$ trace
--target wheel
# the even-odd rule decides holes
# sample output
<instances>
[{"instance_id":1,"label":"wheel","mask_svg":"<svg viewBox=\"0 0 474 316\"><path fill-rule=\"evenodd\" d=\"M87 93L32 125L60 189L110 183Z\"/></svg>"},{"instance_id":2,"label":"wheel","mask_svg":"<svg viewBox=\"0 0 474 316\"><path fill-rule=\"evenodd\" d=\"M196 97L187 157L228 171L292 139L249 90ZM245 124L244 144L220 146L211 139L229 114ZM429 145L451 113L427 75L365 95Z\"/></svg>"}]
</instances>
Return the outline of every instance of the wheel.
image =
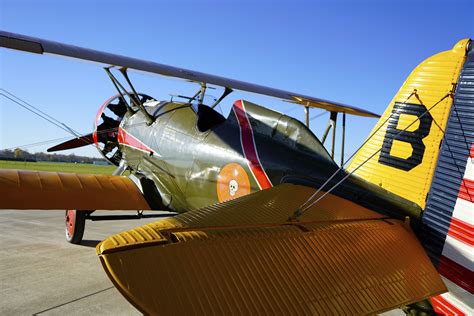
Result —
<instances>
[{"instance_id":1,"label":"wheel","mask_svg":"<svg viewBox=\"0 0 474 316\"><path fill-rule=\"evenodd\" d=\"M85 226L85 219L87 212L85 211L70 210L66 210L65 217L65 223L66 227L65 228L66 240L70 243L75 244L79 244L82 240L84 232Z\"/></svg>"}]
</instances>

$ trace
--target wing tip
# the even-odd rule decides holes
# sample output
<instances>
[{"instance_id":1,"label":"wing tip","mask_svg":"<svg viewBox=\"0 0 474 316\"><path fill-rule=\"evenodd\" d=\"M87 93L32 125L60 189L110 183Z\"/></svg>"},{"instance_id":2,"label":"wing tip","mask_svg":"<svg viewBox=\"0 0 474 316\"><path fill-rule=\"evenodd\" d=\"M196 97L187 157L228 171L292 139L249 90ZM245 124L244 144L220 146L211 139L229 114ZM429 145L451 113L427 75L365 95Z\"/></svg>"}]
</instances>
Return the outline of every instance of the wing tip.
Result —
<instances>
[{"instance_id":1,"label":"wing tip","mask_svg":"<svg viewBox=\"0 0 474 316\"><path fill-rule=\"evenodd\" d=\"M0 31L0 47L18 50L38 54L43 54L44 50L40 42L35 41L34 38L27 37L22 35L11 33L3 31Z\"/></svg>"}]
</instances>

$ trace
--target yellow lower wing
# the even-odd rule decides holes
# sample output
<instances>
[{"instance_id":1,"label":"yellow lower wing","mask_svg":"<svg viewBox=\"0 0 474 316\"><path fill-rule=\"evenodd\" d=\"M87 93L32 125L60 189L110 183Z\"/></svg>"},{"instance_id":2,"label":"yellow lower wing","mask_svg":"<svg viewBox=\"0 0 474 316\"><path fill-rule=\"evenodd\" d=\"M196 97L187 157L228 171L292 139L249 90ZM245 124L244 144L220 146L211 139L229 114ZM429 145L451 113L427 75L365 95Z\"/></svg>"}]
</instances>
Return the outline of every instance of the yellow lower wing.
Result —
<instances>
[{"instance_id":1,"label":"yellow lower wing","mask_svg":"<svg viewBox=\"0 0 474 316\"><path fill-rule=\"evenodd\" d=\"M245 197L150 224L110 237L96 247L104 267L112 281L126 298L144 314L328 314L365 314L376 313L421 300L447 290L413 233L401 221L384 219L380 214L330 194L302 217L300 222L290 224L285 220L315 189L302 186L284 184Z\"/></svg>"},{"instance_id":2,"label":"yellow lower wing","mask_svg":"<svg viewBox=\"0 0 474 316\"><path fill-rule=\"evenodd\" d=\"M146 210L150 208L137 186L127 177L106 175L65 173L21 170L0 170L0 209L66 209L95 210L99 209L108 210Z\"/></svg>"}]
</instances>

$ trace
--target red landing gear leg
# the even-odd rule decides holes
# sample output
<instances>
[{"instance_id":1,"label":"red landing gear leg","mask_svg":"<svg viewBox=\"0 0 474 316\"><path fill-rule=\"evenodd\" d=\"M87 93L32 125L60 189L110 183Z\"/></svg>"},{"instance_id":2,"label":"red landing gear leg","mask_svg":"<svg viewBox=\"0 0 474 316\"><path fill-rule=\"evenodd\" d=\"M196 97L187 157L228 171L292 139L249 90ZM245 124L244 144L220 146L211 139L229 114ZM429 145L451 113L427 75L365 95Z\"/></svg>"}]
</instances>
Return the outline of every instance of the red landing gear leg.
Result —
<instances>
[{"instance_id":1,"label":"red landing gear leg","mask_svg":"<svg viewBox=\"0 0 474 316\"><path fill-rule=\"evenodd\" d=\"M65 223L66 227L65 228L66 240L70 243L75 244L79 244L82 240L84 232L85 226L85 218L88 211L66 210L65 217Z\"/></svg>"}]
</instances>

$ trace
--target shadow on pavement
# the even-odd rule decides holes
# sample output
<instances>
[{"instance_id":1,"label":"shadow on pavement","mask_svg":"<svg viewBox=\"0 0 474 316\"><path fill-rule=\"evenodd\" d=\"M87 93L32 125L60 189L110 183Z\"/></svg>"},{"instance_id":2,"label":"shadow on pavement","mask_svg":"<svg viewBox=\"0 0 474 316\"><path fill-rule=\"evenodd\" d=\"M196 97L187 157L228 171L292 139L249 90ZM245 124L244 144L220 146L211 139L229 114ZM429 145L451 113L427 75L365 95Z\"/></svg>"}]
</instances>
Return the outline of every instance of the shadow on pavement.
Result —
<instances>
[{"instance_id":1,"label":"shadow on pavement","mask_svg":"<svg viewBox=\"0 0 474 316\"><path fill-rule=\"evenodd\" d=\"M77 246L93 247L95 248L97 244L101 242L100 240L82 240L80 244Z\"/></svg>"}]
</instances>

